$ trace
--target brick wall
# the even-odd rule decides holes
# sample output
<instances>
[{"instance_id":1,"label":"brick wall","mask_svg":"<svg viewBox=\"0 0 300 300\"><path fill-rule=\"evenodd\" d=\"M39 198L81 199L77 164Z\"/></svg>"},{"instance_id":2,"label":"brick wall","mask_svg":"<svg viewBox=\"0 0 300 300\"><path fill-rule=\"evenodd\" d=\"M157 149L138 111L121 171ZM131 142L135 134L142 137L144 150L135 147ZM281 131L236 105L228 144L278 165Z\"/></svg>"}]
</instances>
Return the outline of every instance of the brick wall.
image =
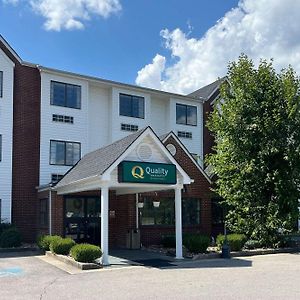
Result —
<instances>
[{"instance_id":1,"label":"brick wall","mask_svg":"<svg viewBox=\"0 0 300 300\"><path fill-rule=\"evenodd\" d=\"M135 228L135 195L130 195L116 196L115 191L110 191L109 196L109 211L114 211L115 215L113 216L109 216L109 241L110 247L126 247L126 235L128 230ZM52 234L63 236L64 234L64 195L59 195L55 192L52 192ZM68 196L72 197L72 196L76 197L80 196L85 197L100 197L100 191L88 191L90 192L85 192L69 194ZM36 218L38 226L37 234L48 234L49 230L48 226L44 227L40 226L38 221L39 215L38 210ZM38 199L49 199L49 191L43 191L38 194Z\"/></svg>"},{"instance_id":2,"label":"brick wall","mask_svg":"<svg viewBox=\"0 0 300 300\"><path fill-rule=\"evenodd\" d=\"M183 226L183 232L191 232L211 235L212 224L211 217L211 199L212 193L210 189L210 184L204 176L195 165L193 162L173 137L169 137L165 142L165 145L172 143L176 148L175 158L177 161L192 179L194 179L194 183L186 186L185 190L182 191L182 197L198 198L201 200L200 219L200 224L196 226ZM163 235L175 233L175 226L141 226L141 239L143 245L159 244ZM166 192L158 192L157 196L153 193L151 197L174 197L174 191L168 191Z\"/></svg>"},{"instance_id":3,"label":"brick wall","mask_svg":"<svg viewBox=\"0 0 300 300\"><path fill-rule=\"evenodd\" d=\"M214 145L214 139L211 133L207 127L207 122L209 117L213 110L213 107L211 103L219 94L220 92L218 89L211 97L210 99L204 102L203 107L203 151L204 157L208 154L212 152L212 149Z\"/></svg>"},{"instance_id":4,"label":"brick wall","mask_svg":"<svg viewBox=\"0 0 300 300\"><path fill-rule=\"evenodd\" d=\"M14 75L13 126L13 154L12 177L12 221L21 231L24 240L30 242L35 240L36 234L36 224L37 196L36 187L39 183L39 160L40 130L40 75L38 69L34 67L26 66L21 64L0 41L0 47L15 64Z\"/></svg>"}]
</instances>

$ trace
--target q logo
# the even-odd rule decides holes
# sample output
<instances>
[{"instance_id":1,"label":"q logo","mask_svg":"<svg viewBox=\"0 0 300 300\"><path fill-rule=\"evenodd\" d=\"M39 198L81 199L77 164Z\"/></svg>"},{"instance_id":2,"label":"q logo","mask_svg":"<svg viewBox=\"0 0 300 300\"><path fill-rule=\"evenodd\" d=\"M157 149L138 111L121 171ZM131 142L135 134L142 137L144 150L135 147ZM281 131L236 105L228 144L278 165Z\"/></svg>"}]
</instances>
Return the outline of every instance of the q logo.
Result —
<instances>
[{"instance_id":1,"label":"q logo","mask_svg":"<svg viewBox=\"0 0 300 300\"><path fill-rule=\"evenodd\" d=\"M133 167L131 172L133 177L137 179L144 179L144 171L142 167L138 166L135 166Z\"/></svg>"}]
</instances>

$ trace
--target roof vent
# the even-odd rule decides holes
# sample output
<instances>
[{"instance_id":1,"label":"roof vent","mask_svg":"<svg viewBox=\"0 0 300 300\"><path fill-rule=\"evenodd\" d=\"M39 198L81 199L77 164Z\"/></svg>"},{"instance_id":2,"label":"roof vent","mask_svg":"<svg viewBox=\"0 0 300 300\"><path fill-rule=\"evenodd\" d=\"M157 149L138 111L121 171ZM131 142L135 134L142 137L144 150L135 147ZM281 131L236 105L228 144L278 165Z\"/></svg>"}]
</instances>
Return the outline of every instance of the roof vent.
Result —
<instances>
[{"instance_id":1,"label":"roof vent","mask_svg":"<svg viewBox=\"0 0 300 300\"><path fill-rule=\"evenodd\" d=\"M144 143L143 143L139 145L137 149L137 154L140 160L141 159L142 161L149 160L151 158L153 153L151 148L148 144Z\"/></svg>"},{"instance_id":2,"label":"roof vent","mask_svg":"<svg viewBox=\"0 0 300 300\"><path fill-rule=\"evenodd\" d=\"M176 148L173 144L169 144L165 147L168 149L172 156L175 156L176 152Z\"/></svg>"}]
</instances>

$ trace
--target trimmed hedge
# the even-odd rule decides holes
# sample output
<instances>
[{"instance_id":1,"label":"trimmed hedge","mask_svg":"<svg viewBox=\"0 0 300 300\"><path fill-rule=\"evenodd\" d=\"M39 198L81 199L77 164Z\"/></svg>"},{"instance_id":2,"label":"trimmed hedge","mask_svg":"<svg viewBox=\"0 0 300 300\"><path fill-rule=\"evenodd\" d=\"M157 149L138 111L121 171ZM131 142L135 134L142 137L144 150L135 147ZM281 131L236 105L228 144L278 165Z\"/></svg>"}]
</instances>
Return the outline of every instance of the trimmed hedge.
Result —
<instances>
[{"instance_id":1,"label":"trimmed hedge","mask_svg":"<svg viewBox=\"0 0 300 300\"><path fill-rule=\"evenodd\" d=\"M191 252L198 253L202 253L206 252L207 248L208 247L210 243L210 239L208 236L197 234L183 234L183 245ZM164 248L175 248L176 246L176 239L175 235L164 235L166 236L162 236L162 238L161 242Z\"/></svg>"},{"instance_id":2,"label":"trimmed hedge","mask_svg":"<svg viewBox=\"0 0 300 300\"><path fill-rule=\"evenodd\" d=\"M163 236L162 237L161 244L162 244L164 248L175 248L176 246L176 240L175 235L165 235Z\"/></svg>"},{"instance_id":3,"label":"trimmed hedge","mask_svg":"<svg viewBox=\"0 0 300 300\"><path fill-rule=\"evenodd\" d=\"M205 253L207 249L210 244L210 239L208 236L197 234L185 234L183 238L183 243L186 248L191 252L196 253Z\"/></svg>"},{"instance_id":4,"label":"trimmed hedge","mask_svg":"<svg viewBox=\"0 0 300 300\"><path fill-rule=\"evenodd\" d=\"M14 225L10 223L4 223L6 222L1 223L0 221L0 236L3 232L4 231L5 231L12 228L16 228L15 227Z\"/></svg>"},{"instance_id":5,"label":"trimmed hedge","mask_svg":"<svg viewBox=\"0 0 300 300\"><path fill-rule=\"evenodd\" d=\"M228 243L232 251L240 251L243 247L247 240L247 237L243 234L238 234L234 233L232 234L228 234L227 237ZM221 249L223 244L225 240L225 236L220 234L217 236L216 243L219 249Z\"/></svg>"},{"instance_id":6,"label":"trimmed hedge","mask_svg":"<svg viewBox=\"0 0 300 300\"><path fill-rule=\"evenodd\" d=\"M6 248L17 247L21 246L22 239L21 234L15 227L11 227L8 229L3 230L0 236L0 247L2 248Z\"/></svg>"},{"instance_id":7,"label":"trimmed hedge","mask_svg":"<svg viewBox=\"0 0 300 300\"><path fill-rule=\"evenodd\" d=\"M48 251L50 250L50 245L53 241L61 239L63 239L59 236L55 235L53 236L49 235L46 235L38 237L37 242L38 247L43 250Z\"/></svg>"},{"instance_id":8,"label":"trimmed hedge","mask_svg":"<svg viewBox=\"0 0 300 300\"><path fill-rule=\"evenodd\" d=\"M261 243L257 240L249 240L244 244L244 248L249 250L253 250L254 249L260 248L262 247Z\"/></svg>"},{"instance_id":9,"label":"trimmed hedge","mask_svg":"<svg viewBox=\"0 0 300 300\"><path fill-rule=\"evenodd\" d=\"M70 255L75 259L73 260L79 261L77 262L91 263L95 261L95 259L99 258L102 256L102 252L100 248L100 247L94 245L88 244L82 243L84 244L78 244L72 247L70 251Z\"/></svg>"},{"instance_id":10,"label":"trimmed hedge","mask_svg":"<svg viewBox=\"0 0 300 300\"><path fill-rule=\"evenodd\" d=\"M76 244L74 240L70 238L62 238L58 239L54 239L50 244L50 251L56 254L68 255L70 251L71 248Z\"/></svg>"},{"instance_id":11,"label":"trimmed hedge","mask_svg":"<svg viewBox=\"0 0 300 300\"><path fill-rule=\"evenodd\" d=\"M279 247L296 247L300 245L300 233L296 232L294 233L292 233L279 236Z\"/></svg>"}]
</instances>

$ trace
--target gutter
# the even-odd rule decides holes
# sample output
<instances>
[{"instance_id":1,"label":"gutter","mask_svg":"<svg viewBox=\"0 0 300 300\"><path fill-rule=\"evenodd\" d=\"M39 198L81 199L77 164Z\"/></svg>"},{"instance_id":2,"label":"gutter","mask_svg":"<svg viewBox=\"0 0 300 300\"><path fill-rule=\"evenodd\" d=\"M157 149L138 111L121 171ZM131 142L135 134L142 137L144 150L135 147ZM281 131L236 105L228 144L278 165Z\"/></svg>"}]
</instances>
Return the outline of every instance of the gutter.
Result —
<instances>
[{"instance_id":1,"label":"gutter","mask_svg":"<svg viewBox=\"0 0 300 300\"><path fill-rule=\"evenodd\" d=\"M200 99L196 97L193 97L175 93L172 93L168 92L140 86L130 84L122 83L110 80L108 80L92 76L84 75L76 73L60 70L46 67L39 65L35 66L38 68L40 72L55 73L75 78L80 78L86 80L92 81L98 83L108 85L115 87L120 87L129 89L133 89L139 91L146 92L154 94L161 95L183 99L202 103L205 101L202 99Z\"/></svg>"}]
</instances>

